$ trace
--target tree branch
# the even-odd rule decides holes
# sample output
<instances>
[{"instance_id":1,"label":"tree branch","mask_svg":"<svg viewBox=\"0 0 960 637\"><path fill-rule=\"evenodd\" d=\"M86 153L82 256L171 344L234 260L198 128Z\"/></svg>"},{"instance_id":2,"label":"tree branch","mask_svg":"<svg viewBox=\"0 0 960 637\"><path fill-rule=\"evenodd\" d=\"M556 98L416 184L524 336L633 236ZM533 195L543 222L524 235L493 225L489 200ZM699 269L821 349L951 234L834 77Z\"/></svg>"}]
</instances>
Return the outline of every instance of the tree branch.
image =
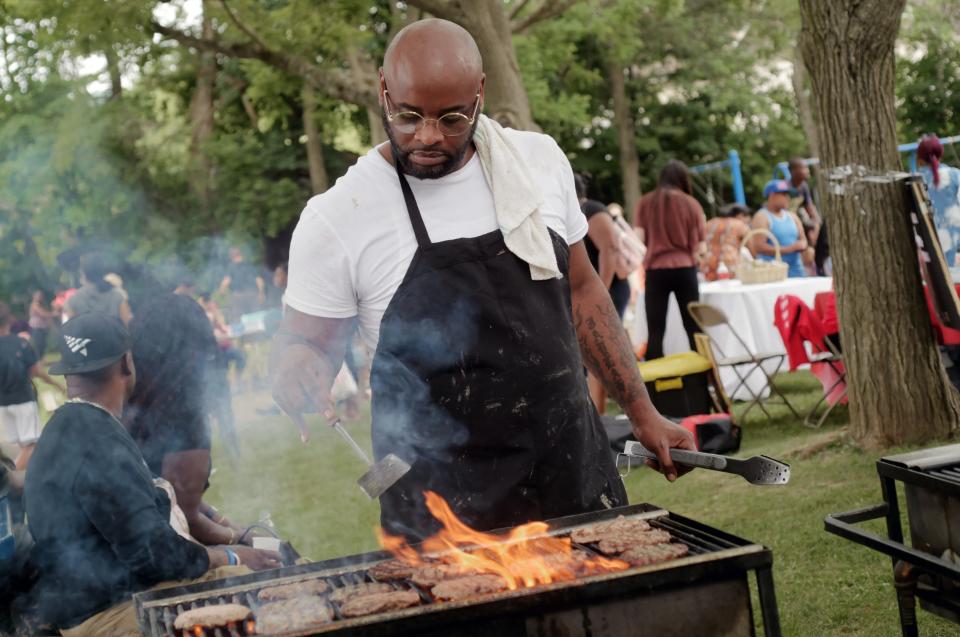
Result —
<instances>
[{"instance_id":1,"label":"tree branch","mask_svg":"<svg viewBox=\"0 0 960 637\"><path fill-rule=\"evenodd\" d=\"M224 11L233 23L258 46L264 49L269 48L258 34L244 24L239 19L229 6L226 0L220 0L220 3Z\"/></svg>"},{"instance_id":2,"label":"tree branch","mask_svg":"<svg viewBox=\"0 0 960 637\"><path fill-rule=\"evenodd\" d=\"M460 23L465 17L453 1L446 0L407 0L406 5L418 8L436 17Z\"/></svg>"},{"instance_id":3,"label":"tree branch","mask_svg":"<svg viewBox=\"0 0 960 637\"><path fill-rule=\"evenodd\" d=\"M576 4L580 0L545 0L545 2L525 18L512 25L511 29L512 33L517 34L522 33L534 25L558 16L562 14Z\"/></svg>"},{"instance_id":4,"label":"tree branch","mask_svg":"<svg viewBox=\"0 0 960 637\"><path fill-rule=\"evenodd\" d=\"M321 67L299 56L274 50L256 42L230 43L196 37L184 32L163 25L151 20L150 26L154 32L183 45L200 50L213 51L233 58L258 60L283 71L299 77L322 89L329 96L366 107L376 107L378 103L376 88L373 77L364 83L352 74L339 69L329 69Z\"/></svg>"},{"instance_id":5,"label":"tree branch","mask_svg":"<svg viewBox=\"0 0 960 637\"><path fill-rule=\"evenodd\" d=\"M509 20L512 21L516 19L518 15L526 6L529 2L529 0L520 0L511 10L509 14Z\"/></svg>"}]
</instances>

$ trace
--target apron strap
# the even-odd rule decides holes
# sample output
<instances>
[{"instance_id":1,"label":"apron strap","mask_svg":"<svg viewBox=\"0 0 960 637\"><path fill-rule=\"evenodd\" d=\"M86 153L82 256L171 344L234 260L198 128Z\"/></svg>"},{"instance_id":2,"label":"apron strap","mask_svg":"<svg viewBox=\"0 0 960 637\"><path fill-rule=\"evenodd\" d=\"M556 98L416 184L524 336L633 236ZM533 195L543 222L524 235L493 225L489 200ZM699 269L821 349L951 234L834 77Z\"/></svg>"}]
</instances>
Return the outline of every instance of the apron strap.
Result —
<instances>
[{"instance_id":1,"label":"apron strap","mask_svg":"<svg viewBox=\"0 0 960 637\"><path fill-rule=\"evenodd\" d=\"M398 157L395 148L393 151L394 164L399 180L407 211L419 246L423 247L431 245L431 241L424 223L417 203L411 188L402 171Z\"/></svg>"}]
</instances>

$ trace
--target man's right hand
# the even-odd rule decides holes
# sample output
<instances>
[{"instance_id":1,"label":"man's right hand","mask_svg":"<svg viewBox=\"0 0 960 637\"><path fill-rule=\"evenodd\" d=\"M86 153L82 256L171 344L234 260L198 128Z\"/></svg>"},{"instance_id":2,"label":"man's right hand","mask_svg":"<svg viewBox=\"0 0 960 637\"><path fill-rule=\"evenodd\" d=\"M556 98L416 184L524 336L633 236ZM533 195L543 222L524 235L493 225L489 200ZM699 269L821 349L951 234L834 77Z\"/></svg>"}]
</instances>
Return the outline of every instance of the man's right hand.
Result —
<instances>
[{"instance_id":1,"label":"man's right hand","mask_svg":"<svg viewBox=\"0 0 960 637\"><path fill-rule=\"evenodd\" d=\"M333 410L330 394L335 376L328 361L316 348L304 343L285 342L280 338L274 345L271 355L272 394L276 403L297 425L300 430L301 440L305 442L310 437L302 414L319 412L325 416Z\"/></svg>"}]
</instances>

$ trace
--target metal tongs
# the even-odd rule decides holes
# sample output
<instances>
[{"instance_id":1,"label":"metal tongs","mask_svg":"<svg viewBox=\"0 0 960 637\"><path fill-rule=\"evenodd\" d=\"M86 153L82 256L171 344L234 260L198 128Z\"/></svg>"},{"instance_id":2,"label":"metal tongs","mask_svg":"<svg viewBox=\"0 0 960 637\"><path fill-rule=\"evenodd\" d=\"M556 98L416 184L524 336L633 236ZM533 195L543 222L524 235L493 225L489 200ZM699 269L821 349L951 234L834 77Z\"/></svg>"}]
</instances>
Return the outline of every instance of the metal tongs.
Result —
<instances>
[{"instance_id":1,"label":"metal tongs","mask_svg":"<svg viewBox=\"0 0 960 637\"><path fill-rule=\"evenodd\" d=\"M670 456L675 463L717 471L738 474L750 483L757 485L786 485L790 478L790 466L778 460L762 455L744 459L737 459L709 453L679 449L670 449ZM626 441L624 447L624 452L617 455L629 458L656 459L656 455L637 441ZM630 465L628 461L626 474L629 473Z\"/></svg>"}]
</instances>

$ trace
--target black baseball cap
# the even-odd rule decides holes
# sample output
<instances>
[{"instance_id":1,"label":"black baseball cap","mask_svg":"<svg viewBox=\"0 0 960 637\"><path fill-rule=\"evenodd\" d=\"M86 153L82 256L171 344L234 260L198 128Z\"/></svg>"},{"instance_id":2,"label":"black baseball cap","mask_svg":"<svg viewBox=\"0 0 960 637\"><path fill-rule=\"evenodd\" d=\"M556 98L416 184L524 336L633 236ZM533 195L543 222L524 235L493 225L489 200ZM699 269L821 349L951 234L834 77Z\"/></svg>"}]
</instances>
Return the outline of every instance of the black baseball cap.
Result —
<instances>
[{"instance_id":1,"label":"black baseball cap","mask_svg":"<svg viewBox=\"0 0 960 637\"><path fill-rule=\"evenodd\" d=\"M49 368L51 373L61 375L71 375L88 373L107 367L121 358L132 347L129 333L120 318L96 313L78 315L61 326L61 336L59 344L61 360Z\"/></svg>"}]
</instances>

